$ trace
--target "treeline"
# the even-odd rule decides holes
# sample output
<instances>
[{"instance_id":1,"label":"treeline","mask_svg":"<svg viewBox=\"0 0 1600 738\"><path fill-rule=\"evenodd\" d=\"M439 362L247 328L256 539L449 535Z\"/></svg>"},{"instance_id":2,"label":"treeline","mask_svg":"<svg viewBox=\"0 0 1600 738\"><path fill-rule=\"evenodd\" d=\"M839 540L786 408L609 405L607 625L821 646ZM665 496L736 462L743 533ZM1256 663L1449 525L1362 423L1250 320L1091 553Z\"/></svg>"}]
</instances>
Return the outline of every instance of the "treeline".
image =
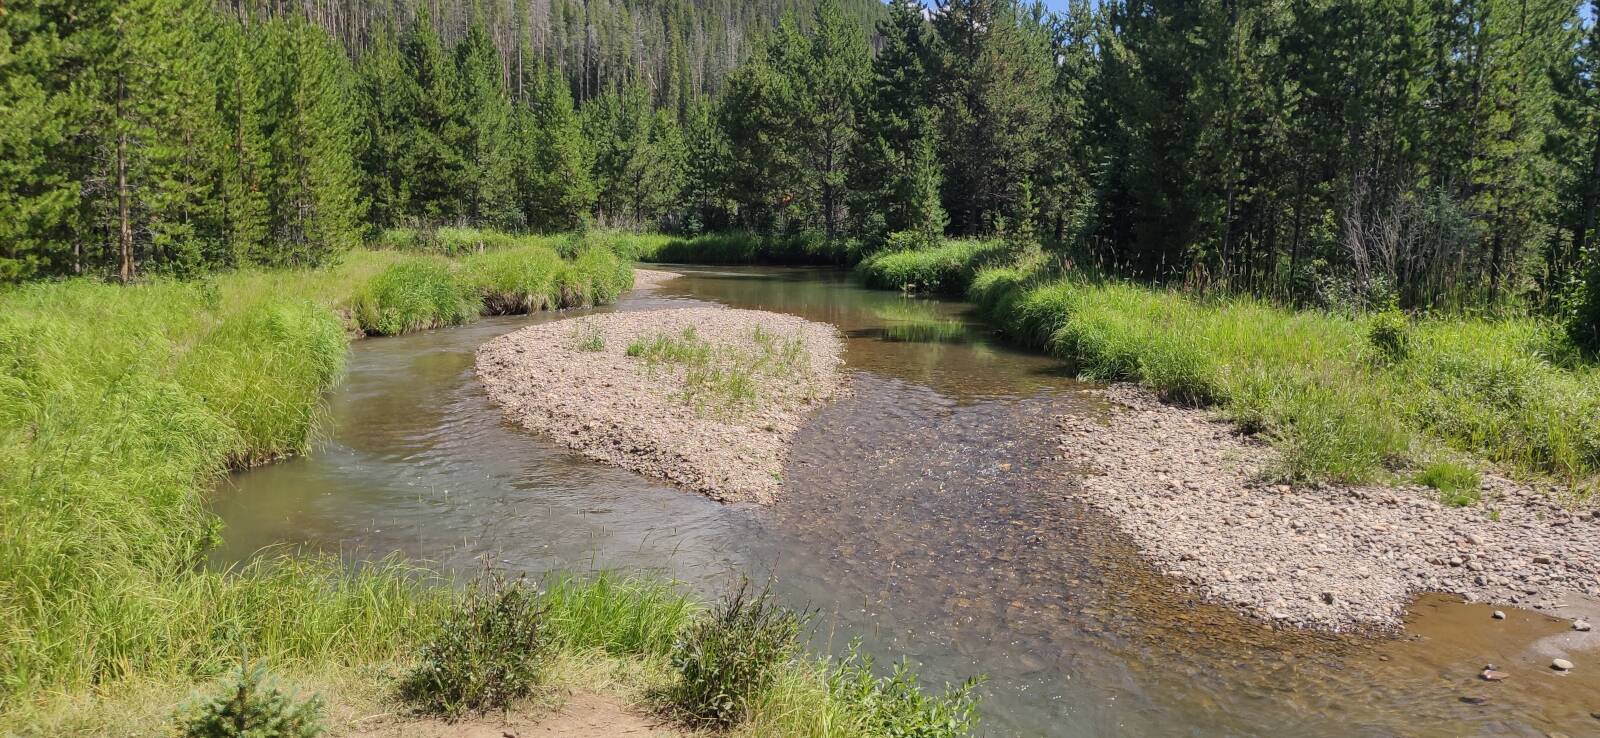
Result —
<instances>
[{"instance_id":1,"label":"treeline","mask_svg":"<svg viewBox=\"0 0 1600 738\"><path fill-rule=\"evenodd\" d=\"M1594 241L1600 189L1600 37L1593 20L1600 2L1581 7L1570 0L1413 3L1390 0L1192 2L1135 0L1075 4L1063 16L1007 0L948 0L926 20L919 4L898 1L879 30L881 49L869 66L852 30L822 22L809 40L785 35L730 79L720 118L730 149L727 180L739 223L750 227L840 229L873 242L905 229L1044 240L1107 271L1322 300L1395 301L1405 306L1494 302L1510 296L1550 303L1567 292Z\"/></svg>"},{"instance_id":2,"label":"treeline","mask_svg":"<svg viewBox=\"0 0 1600 738\"><path fill-rule=\"evenodd\" d=\"M373 226L454 224L551 231L595 224L694 232L737 228L766 234L817 233L858 253L951 235L1005 236L1114 273L1276 294L1297 300L1422 307L1506 302L1581 309L1583 271L1595 244L1600 190L1600 35L1593 20L1599 0L1464 0L1424 3L1395 0L1086 0L1059 14L1013 0L947 0L930 9L915 1L635 2L237 3L214 13L196 0L29 2L6 8L0 111L0 267L10 278L143 264L179 270L205 264L309 262Z\"/></svg>"},{"instance_id":3,"label":"treeline","mask_svg":"<svg viewBox=\"0 0 1600 738\"><path fill-rule=\"evenodd\" d=\"M567 230L592 222L654 223L677 195L688 139L678 127L784 12L813 8L806 0L674 2L543 1L515 2L233 2L218 7L202 0L26 0L0 8L0 281L55 275L112 273L127 279L149 270L181 274L242 264L312 265L387 225L474 224L521 230ZM883 11L873 0L851 0L851 17L868 18ZM575 101L587 101L580 121Z\"/></svg>"}]
</instances>

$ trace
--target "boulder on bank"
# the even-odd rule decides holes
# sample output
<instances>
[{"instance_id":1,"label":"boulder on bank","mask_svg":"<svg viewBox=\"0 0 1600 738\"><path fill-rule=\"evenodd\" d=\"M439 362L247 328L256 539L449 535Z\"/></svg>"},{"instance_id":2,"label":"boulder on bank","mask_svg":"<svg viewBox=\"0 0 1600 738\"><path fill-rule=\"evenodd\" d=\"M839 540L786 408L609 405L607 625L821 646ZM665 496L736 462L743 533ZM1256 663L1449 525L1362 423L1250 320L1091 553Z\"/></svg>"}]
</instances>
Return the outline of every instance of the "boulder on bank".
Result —
<instances>
[{"instance_id":1,"label":"boulder on bank","mask_svg":"<svg viewBox=\"0 0 1600 738\"><path fill-rule=\"evenodd\" d=\"M593 458L652 476L725 502L773 503L781 484L781 473L794 436L812 412L840 392L842 339L833 326L769 312L714 307L611 313L539 324L492 340L478 350L476 369L491 398L522 426Z\"/></svg>"}]
</instances>

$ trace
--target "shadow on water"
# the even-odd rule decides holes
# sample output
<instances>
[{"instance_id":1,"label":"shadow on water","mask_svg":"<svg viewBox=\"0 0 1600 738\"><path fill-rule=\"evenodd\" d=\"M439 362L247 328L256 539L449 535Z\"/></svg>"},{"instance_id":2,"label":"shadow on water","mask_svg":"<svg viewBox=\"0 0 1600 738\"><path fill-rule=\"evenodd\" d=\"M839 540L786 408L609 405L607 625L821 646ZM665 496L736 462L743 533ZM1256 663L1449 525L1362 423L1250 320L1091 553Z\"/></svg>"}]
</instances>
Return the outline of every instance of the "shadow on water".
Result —
<instances>
[{"instance_id":1,"label":"shadow on water","mask_svg":"<svg viewBox=\"0 0 1600 738\"><path fill-rule=\"evenodd\" d=\"M1370 641L1274 630L1197 601L1147 569L1110 523L1070 499L1073 472L1058 460L1051 419L1065 413L1101 413L1105 408L1050 359L1009 349L973 320L966 306L862 290L840 272L796 269L687 269L687 276L624 300L617 310L646 310L704 301L789 313L834 324L845 334L854 393L821 411L802 433L785 474L785 498L771 509L725 507L595 463L530 437L502 419L472 378L472 352L486 339L533 322L571 317L493 318L462 328L359 343L352 350L348 377L331 399L331 427L314 455L236 475L216 498L228 530L216 561L236 561L267 545L286 542L339 553L355 561L397 552L453 570L471 570L485 554L526 571L624 569L675 578L708 595L741 575L767 580L789 604L822 608L818 646L837 650L858 637L874 652L905 654L932 685L983 673L987 735L1499 735L1592 734L1600 725L1599 668L1552 675L1540 644L1561 636L1563 623L1524 611L1497 623L1483 609L1431 597L1418 602L1407 638ZM1491 685L1474 678L1485 660L1514 672L1513 680Z\"/></svg>"}]
</instances>

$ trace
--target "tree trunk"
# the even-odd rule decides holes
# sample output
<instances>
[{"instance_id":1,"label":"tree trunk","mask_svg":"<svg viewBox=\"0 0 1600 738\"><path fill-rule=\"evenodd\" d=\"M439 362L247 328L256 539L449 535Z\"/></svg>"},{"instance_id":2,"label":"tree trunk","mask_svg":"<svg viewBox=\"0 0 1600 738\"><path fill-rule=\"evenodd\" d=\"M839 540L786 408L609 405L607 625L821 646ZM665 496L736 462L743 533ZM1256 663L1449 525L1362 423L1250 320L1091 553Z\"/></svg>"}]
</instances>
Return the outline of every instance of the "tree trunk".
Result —
<instances>
[{"instance_id":1,"label":"tree trunk","mask_svg":"<svg viewBox=\"0 0 1600 738\"><path fill-rule=\"evenodd\" d=\"M1600 206L1600 131L1597 131L1591 154L1591 164L1588 184L1584 191L1582 209L1582 220L1574 236L1571 264L1581 264L1588 236L1594 229L1596 224L1597 210Z\"/></svg>"},{"instance_id":2,"label":"tree trunk","mask_svg":"<svg viewBox=\"0 0 1600 738\"><path fill-rule=\"evenodd\" d=\"M120 79L118 83L116 115L119 128L115 156L117 183L120 264L119 277L123 283L131 282L135 275L134 254L130 196L127 172L128 166L128 144L126 128L123 124L126 87Z\"/></svg>"}]
</instances>

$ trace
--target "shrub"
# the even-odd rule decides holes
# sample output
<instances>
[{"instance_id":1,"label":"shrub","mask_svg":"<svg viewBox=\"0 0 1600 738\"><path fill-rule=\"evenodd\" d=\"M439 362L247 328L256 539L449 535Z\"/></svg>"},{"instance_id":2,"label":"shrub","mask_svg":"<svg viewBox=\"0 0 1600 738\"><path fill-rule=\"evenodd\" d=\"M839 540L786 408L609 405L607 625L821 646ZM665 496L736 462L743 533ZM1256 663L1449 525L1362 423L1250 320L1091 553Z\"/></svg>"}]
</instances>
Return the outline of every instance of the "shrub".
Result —
<instances>
[{"instance_id":1,"label":"shrub","mask_svg":"<svg viewBox=\"0 0 1600 738\"><path fill-rule=\"evenodd\" d=\"M323 734L321 700L316 697L301 701L281 691L268 681L264 667L259 665L253 668L240 668L216 694L202 699L180 712L176 719L176 734L182 738L314 738Z\"/></svg>"},{"instance_id":2,"label":"shrub","mask_svg":"<svg viewBox=\"0 0 1600 738\"><path fill-rule=\"evenodd\" d=\"M850 707L868 734L896 738L960 738L970 735L978 725L977 698L973 693L980 680L969 680L959 687L947 687L940 695L929 695L920 688L916 674L903 663L897 664L889 678L874 677L871 658L861 656L857 647L853 646L850 655L828 674L829 694Z\"/></svg>"},{"instance_id":3,"label":"shrub","mask_svg":"<svg viewBox=\"0 0 1600 738\"><path fill-rule=\"evenodd\" d=\"M394 263L376 275L357 292L353 300L353 309L358 324L368 335L396 335L412 331L465 323L480 312L480 301L472 284L458 276L452 264L442 257L412 257Z\"/></svg>"},{"instance_id":4,"label":"shrub","mask_svg":"<svg viewBox=\"0 0 1600 738\"><path fill-rule=\"evenodd\" d=\"M465 712L503 709L515 700L529 695L537 684L548 652L548 639L541 620L545 609L538 592L522 579L507 581L497 575L485 575L473 584L462 606L442 623L437 635L420 649L419 664L400 681L400 696L423 712L455 717Z\"/></svg>"},{"instance_id":5,"label":"shrub","mask_svg":"<svg viewBox=\"0 0 1600 738\"><path fill-rule=\"evenodd\" d=\"M717 728L732 726L746 717L753 703L772 683L780 667L791 662L799 647L798 637L809 616L772 604L768 591L753 594L746 583L727 595L709 614L694 621L675 643L669 659L678 679L658 696L682 720L697 726Z\"/></svg>"},{"instance_id":6,"label":"shrub","mask_svg":"<svg viewBox=\"0 0 1600 738\"><path fill-rule=\"evenodd\" d=\"M1417 483L1431 487L1441 492L1441 500L1447 505L1459 507L1475 504L1480 499L1482 479L1478 471L1465 465L1446 461L1428 463L1418 474L1416 478Z\"/></svg>"}]
</instances>

